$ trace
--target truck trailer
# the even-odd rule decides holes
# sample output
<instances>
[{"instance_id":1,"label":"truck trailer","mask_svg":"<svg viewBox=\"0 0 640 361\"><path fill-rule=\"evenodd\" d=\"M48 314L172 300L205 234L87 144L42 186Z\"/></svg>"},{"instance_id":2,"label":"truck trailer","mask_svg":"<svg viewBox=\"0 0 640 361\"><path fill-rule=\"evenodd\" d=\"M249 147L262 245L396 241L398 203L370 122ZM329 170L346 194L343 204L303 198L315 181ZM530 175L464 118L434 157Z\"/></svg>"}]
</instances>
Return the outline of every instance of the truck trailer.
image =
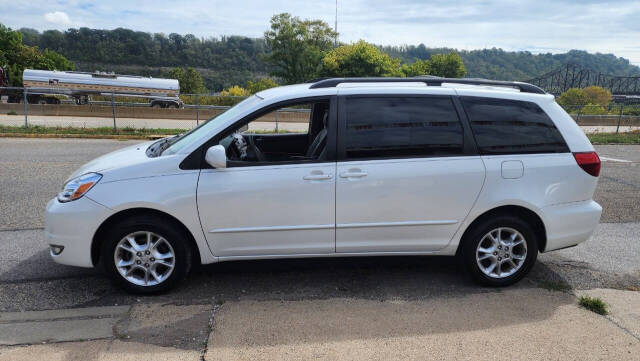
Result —
<instances>
[{"instance_id":1,"label":"truck trailer","mask_svg":"<svg viewBox=\"0 0 640 361\"><path fill-rule=\"evenodd\" d=\"M179 97L179 82L175 79L168 79L126 75L120 75L112 73L96 72L57 71L25 69L23 73L23 83L27 93L27 102L32 103L60 103L59 99L51 95L58 94L69 96L75 100L76 104L88 104L90 95L97 95L110 96L114 94L120 96L137 97L151 99L149 103L150 107L169 108L181 108L183 104ZM9 93L9 102L24 102L24 94L18 94L15 90Z\"/></svg>"}]
</instances>

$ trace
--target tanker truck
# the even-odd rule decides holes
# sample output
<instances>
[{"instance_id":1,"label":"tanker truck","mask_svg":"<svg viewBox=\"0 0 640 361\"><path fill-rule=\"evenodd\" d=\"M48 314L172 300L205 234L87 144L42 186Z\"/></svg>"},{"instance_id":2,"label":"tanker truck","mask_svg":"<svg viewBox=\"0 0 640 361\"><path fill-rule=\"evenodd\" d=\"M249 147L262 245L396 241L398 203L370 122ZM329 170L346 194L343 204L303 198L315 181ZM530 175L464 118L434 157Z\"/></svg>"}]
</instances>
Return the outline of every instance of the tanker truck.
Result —
<instances>
[{"instance_id":1,"label":"tanker truck","mask_svg":"<svg viewBox=\"0 0 640 361\"><path fill-rule=\"evenodd\" d=\"M114 74L115 73L95 72L57 71L24 69L23 74L23 83L27 93L27 102L32 103L48 104L60 103L60 99L52 95L64 95L73 99L77 105L88 104L90 95L101 95L110 97L112 95L145 98L150 99L149 106L159 108L182 108L183 104L179 97L179 80ZM7 90L8 102L24 102L24 92L16 90ZM7 85L8 83L7 71L1 71L0 76L1 85L3 76Z\"/></svg>"}]
</instances>

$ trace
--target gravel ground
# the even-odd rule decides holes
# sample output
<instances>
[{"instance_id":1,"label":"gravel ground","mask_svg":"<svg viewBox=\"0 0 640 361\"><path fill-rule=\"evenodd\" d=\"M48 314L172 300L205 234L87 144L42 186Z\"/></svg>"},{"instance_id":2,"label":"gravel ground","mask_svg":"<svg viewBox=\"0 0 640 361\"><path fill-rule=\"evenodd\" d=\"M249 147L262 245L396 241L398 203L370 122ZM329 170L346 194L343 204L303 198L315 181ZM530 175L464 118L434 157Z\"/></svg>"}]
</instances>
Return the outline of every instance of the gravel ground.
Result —
<instances>
[{"instance_id":1,"label":"gravel ground","mask_svg":"<svg viewBox=\"0 0 640 361\"><path fill-rule=\"evenodd\" d=\"M374 257L343 259L320 259L232 262L201 267L177 289L167 294L154 297L132 297L113 287L99 271L57 265L50 260L42 234L42 215L46 202L57 193L64 179L81 164L106 152L135 143L109 140L49 139L0 139L0 274L0 310L28 310L99 305L130 304L140 302L174 302L184 304L231 300L298 300L349 297L372 300L383 299L424 299L490 291L472 283L453 259L436 257ZM604 206L603 222L594 238L576 248L541 255L533 273L517 287L538 287L540 283L569 286L580 289L603 287L640 287L640 264L636 261L640 251L640 223L616 224L610 222L640 222L640 182L640 146L598 146L601 156L632 161L628 162L604 161L601 182L594 198Z\"/></svg>"}]
</instances>

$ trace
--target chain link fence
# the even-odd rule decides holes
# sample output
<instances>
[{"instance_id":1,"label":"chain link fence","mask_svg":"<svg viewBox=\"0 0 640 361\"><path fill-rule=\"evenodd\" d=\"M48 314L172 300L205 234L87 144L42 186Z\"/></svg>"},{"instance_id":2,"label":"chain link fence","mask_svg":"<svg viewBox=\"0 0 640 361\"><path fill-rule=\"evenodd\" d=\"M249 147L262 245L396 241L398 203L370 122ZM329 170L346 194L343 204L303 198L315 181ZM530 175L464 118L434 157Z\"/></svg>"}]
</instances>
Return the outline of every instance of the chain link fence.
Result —
<instances>
[{"instance_id":1,"label":"chain link fence","mask_svg":"<svg viewBox=\"0 0 640 361\"><path fill-rule=\"evenodd\" d=\"M587 105L561 105L583 129L587 133L615 133L636 131L640 131L640 103L616 103L612 102L605 106L589 104Z\"/></svg>"},{"instance_id":2,"label":"chain link fence","mask_svg":"<svg viewBox=\"0 0 640 361\"><path fill-rule=\"evenodd\" d=\"M179 133L192 128L209 119L213 118L244 99L244 97L221 96L216 94L180 94L181 105L158 104L153 98L114 93L77 97L55 94L44 94L30 93L30 89L18 88L0 88L0 126L7 127L57 128L62 132L66 129L89 129L107 134L139 131L162 135ZM562 105L565 109L587 133L602 132L607 133L636 131L640 129L640 103L612 103L606 106L594 105ZM257 131L303 131L307 129L309 118L309 109L287 108L263 116L253 123Z\"/></svg>"},{"instance_id":3,"label":"chain link fence","mask_svg":"<svg viewBox=\"0 0 640 361\"><path fill-rule=\"evenodd\" d=\"M142 97L116 93L74 97L57 94L30 93L29 89L0 87L0 126L7 127L46 128L54 128L60 131L69 130L85 129L105 134L112 134L137 132L159 134L174 134L188 130L222 113L246 97L222 96L215 94L182 94L178 103L175 99ZM305 131L308 126L310 109L284 108L263 116L255 122L256 131Z\"/></svg>"}]
</instances>

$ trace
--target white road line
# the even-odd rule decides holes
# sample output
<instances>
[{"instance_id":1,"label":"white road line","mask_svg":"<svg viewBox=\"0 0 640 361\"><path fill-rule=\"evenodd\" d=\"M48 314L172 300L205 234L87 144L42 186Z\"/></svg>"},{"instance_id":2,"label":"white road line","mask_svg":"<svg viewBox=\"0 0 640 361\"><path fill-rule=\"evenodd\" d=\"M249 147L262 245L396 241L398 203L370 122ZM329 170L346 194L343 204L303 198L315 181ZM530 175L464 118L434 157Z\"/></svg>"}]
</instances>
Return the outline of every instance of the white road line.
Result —
<instances>
[{"instance_id":1,"label":"white road line","mask_svg":"<svg viewBox=\"0 0 640 361\"><path fill-rule=\"evenodd\" d=\"M621 159L612 158L601 156L600 155L600 159L603 161L608 161L624 163L632 163L632 161Z\"/></svg>"}]
</instances>

